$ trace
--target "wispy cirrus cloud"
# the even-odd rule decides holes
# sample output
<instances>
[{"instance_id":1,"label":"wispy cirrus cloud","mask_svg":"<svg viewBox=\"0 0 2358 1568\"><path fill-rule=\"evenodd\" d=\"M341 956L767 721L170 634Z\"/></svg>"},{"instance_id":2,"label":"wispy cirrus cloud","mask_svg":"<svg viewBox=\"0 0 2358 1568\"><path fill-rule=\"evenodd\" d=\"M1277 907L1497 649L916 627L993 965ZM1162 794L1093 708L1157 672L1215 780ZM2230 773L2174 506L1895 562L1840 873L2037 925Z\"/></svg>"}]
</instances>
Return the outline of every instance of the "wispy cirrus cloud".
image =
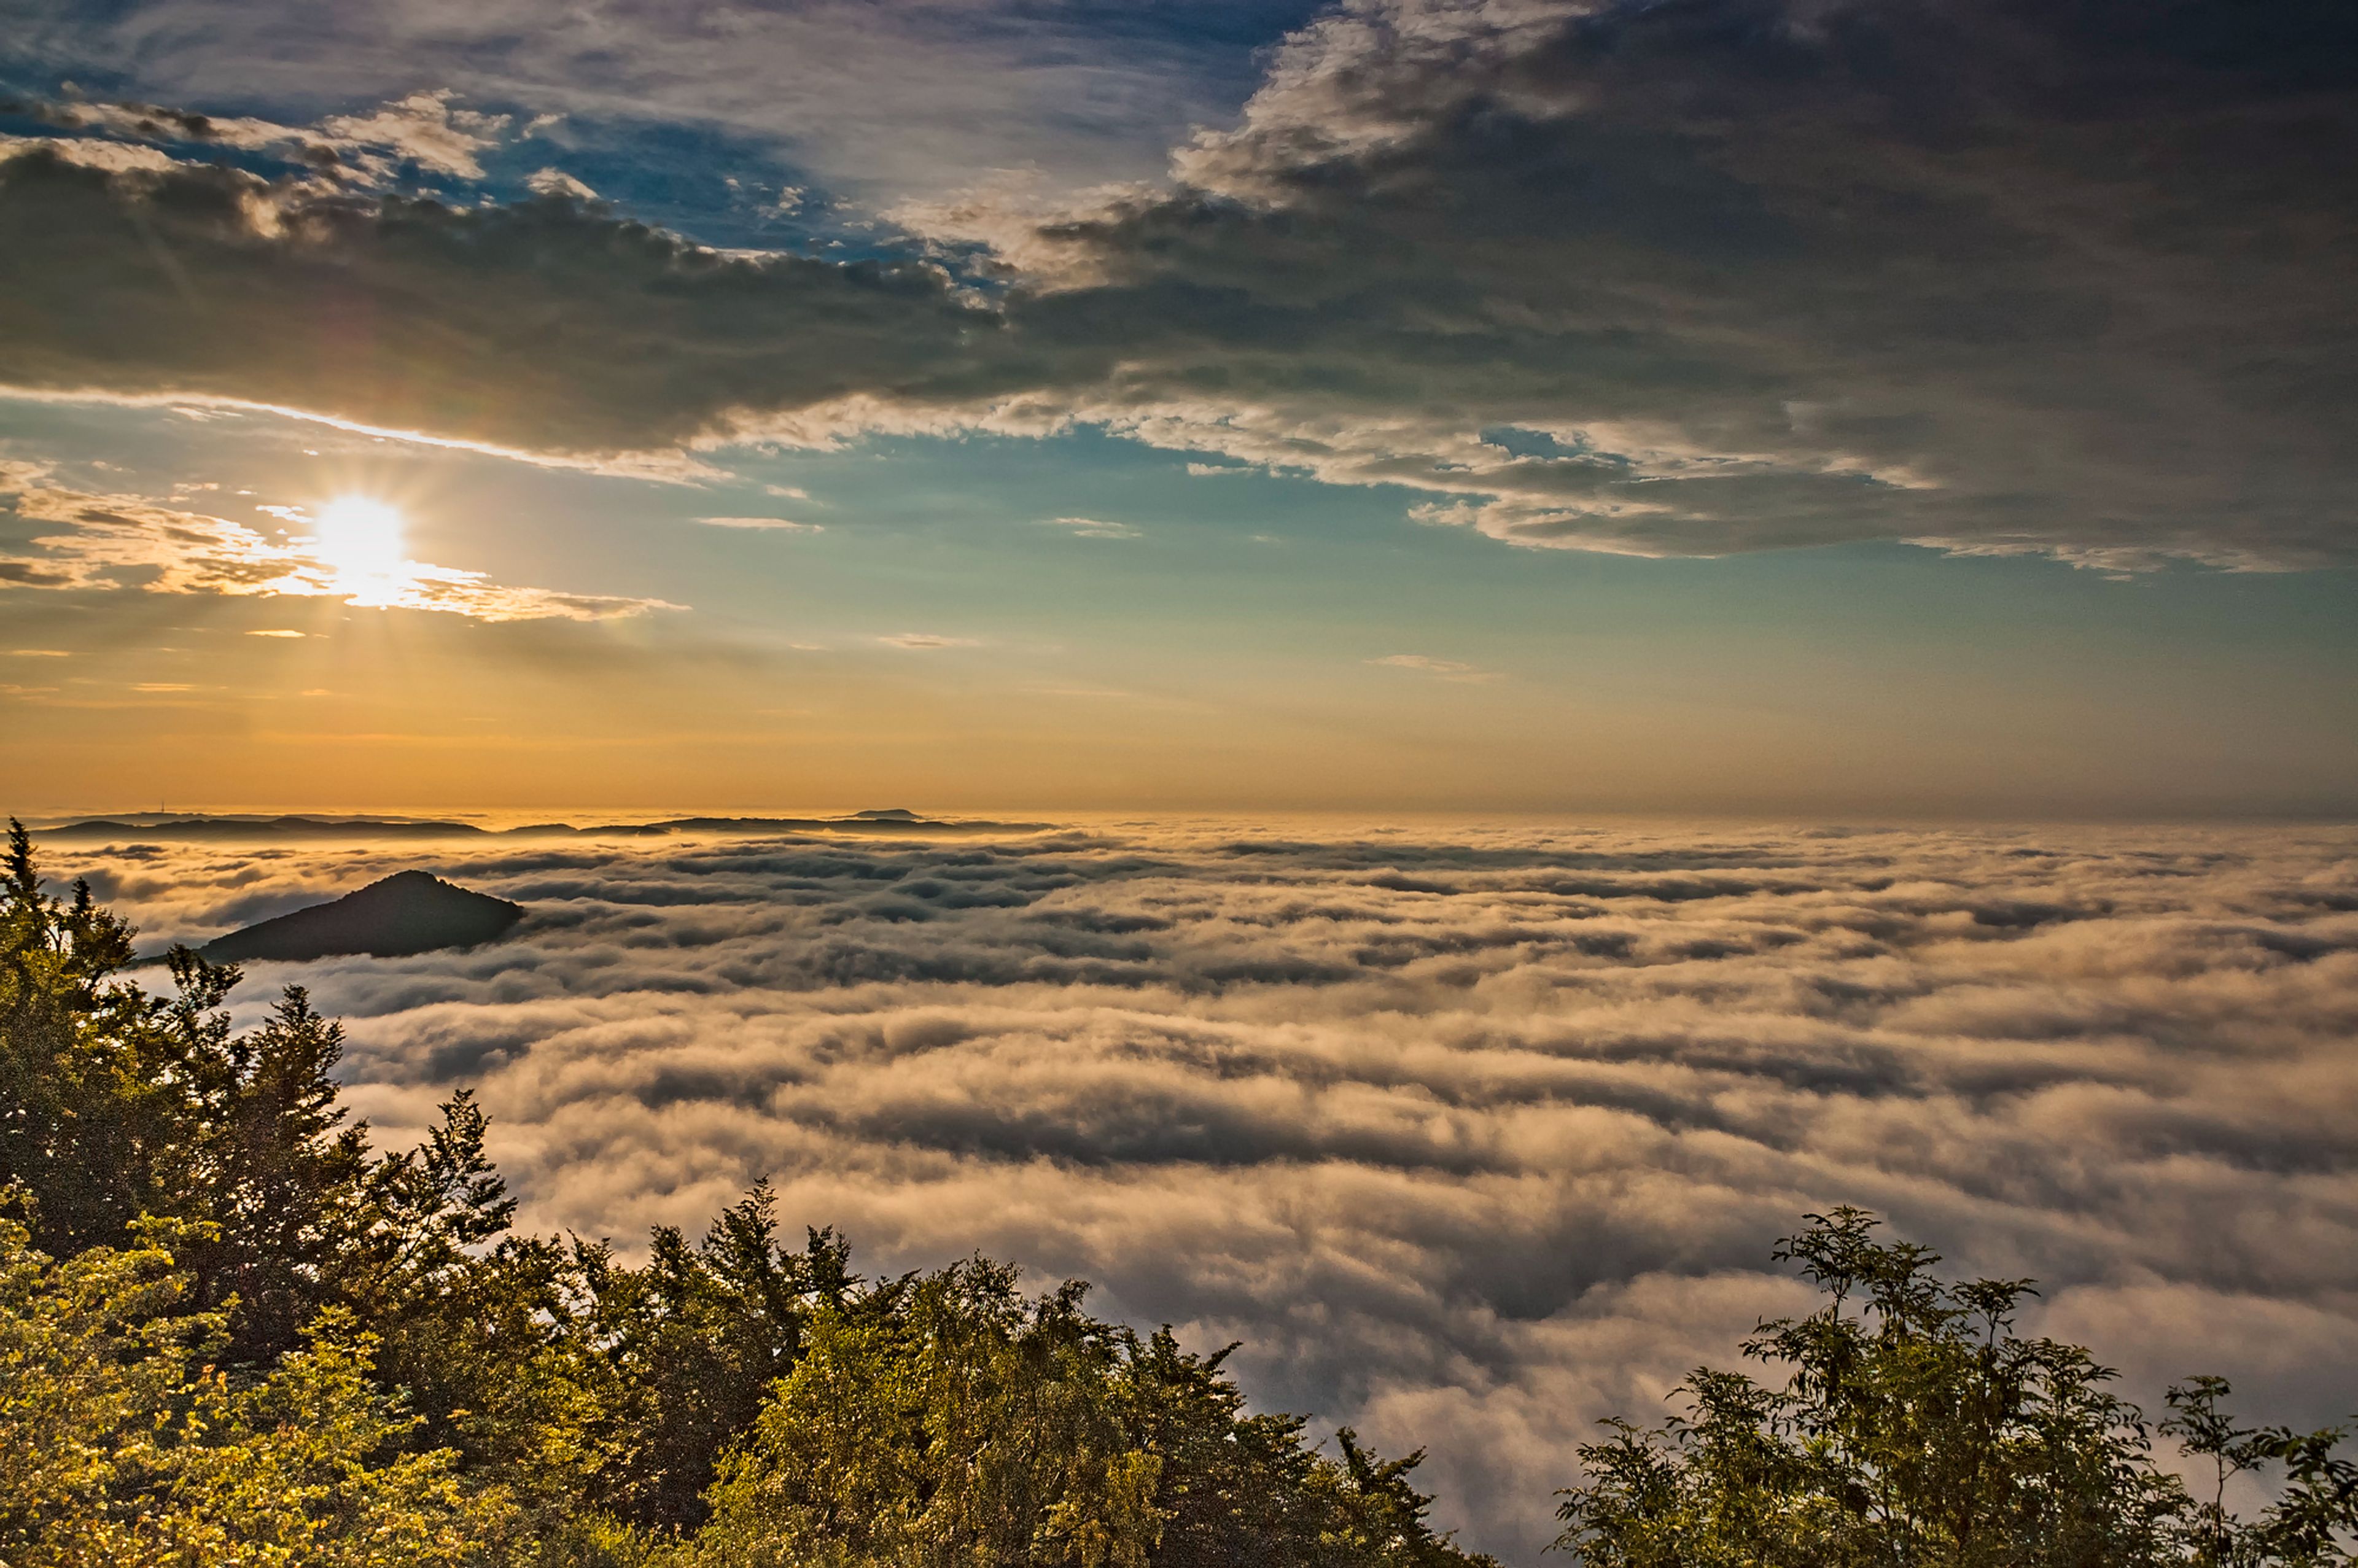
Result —
<instances>
[{"instance_id":1,"label":"wispy cirrus cloud","mask_svg":"<svg viewBox=\"0 0 2358 1568\"><path fill-rule=\"evenodd\" d=\"M1488 682L1502 678L1498 673L1484 669L1475 665L1418 654L1396 654L1370 659L1367 662L1375 665L1416 671L1440 679L1465 682Z\"/></svg>"},{"instance_id":2,"label":"wispy cirrus cloud","mask_svg":"<svg viewBox=\"0 0 2358 1568\"><path fill-rule=\"evenodd\" d=\"M787 533L816 533L824 531L823 525L771 516L704 516L694 519L698 523L709 526L738 530L783 532Z\"/></svg>"},{"instance_id":3,"label":"wispy cirrus cloud","mask_svg":"<svg viewBox=\"0 0 2358 1568\"><path fill-rule=\"evenodd\" d=\"M1078 516L1065 516L1046 520L1047 525L1064 529L1077 537L1117 539L1134 539L1143 536L1143 530L1131 524L1117 521Z\"/></svg>"},{"instance_id":4,"label":"wispy cirrus cloud","mask_svg":"<svg viewBox=\"0 0 2358 1568\"><path fill-rule=\"evenodd\" d=\"M925 652L977 647L982 644L979 639L921 632L907 632L877 636L876 642L905 651Z\"/></svg>"}]
</instances>

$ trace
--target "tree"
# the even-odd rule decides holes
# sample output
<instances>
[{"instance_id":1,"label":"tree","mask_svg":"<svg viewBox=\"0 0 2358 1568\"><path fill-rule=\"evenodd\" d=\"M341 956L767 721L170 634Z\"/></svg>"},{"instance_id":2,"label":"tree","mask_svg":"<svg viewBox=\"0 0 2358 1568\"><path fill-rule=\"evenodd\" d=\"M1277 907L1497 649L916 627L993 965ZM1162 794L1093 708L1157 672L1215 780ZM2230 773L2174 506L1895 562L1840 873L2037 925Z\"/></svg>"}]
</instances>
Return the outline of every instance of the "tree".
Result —
<instances>
[{"instance_id":1,"label":"tree","mask_svg":"<svg viewBox=\"0 0 2358 1568\"><path fill-rule=\"evenodd\" d=\"M157 1223L133 1249L92 1248L59 1264L36 1249L23 1222L0 1217L0 1560L16 1568L157 1568L183 1563L330 1568L462 1563L474 1532L447 1452L403 1449L415 1422L372 1385L371 1340L345 1314L327 1314L264 1379L233 1381L204 1360L222 1335L221 1314L180 1311L191 1283L167 1249L190 1238L185 1227Z\"/></svg>"},{"instance_id":2,"label":"tree","mask_svg":"<svg viewBox=\"0 0 2358 1568\"><path fill-rule=\"evenodd\" d=\"M1088 1315L1080 1282L1027 1299L1011 1268L977 1258L932 1274L892 1280L813 1307L800 1357L721 1468L698 1561L746 1568L774 1563L890 1563L915 1568L1483 1568L1489 1560L1463 1553L1427 1524L1429 1500L1407 1480L1422 1455L1387 1462L1342 1432L1338 1462L1304 1444L1298 1417L1249 1415L1219 1361L1182 1352L1167 1329L1147 1336Z\"/></svg>"},{"instance_id":3,"label":"tree","mask_svg":"<svg viewBox=\"0 0 2358 1568\"><path fill-rule=\"evenodd\" d=\"M261 1029L233 1036L225 1028L183 1057L197 1078L200 1127L191 1150L194 1183L179 1208L211 1221L214 1239L191 1249L198 1305L209 1309L235 1302L230 1357L238 1364L262 1363L295 1346L315 1314L336 1298L331 1279L369 1222L363 1199L371 1162L363 1127L339 1128L345 1115L330 1073L343 1051L341 1026L319 1015L301 987L288 986ZM181 996L172 1011L193 1043L214 1020L189 1016L216 1006L236 977L181 948L169 957Z\"/></svg>"},{"instance_id":4,"label":"tree","mask_svg":"<svg viewBox=\"0 0 2358 1568\"><path fill-rule=\"evenodd\" d=\"M2212 1462L2212 1495L2194 1503L2191 1523L2192 1560L2202 1568L2239 1568L2244 1564L2286 1564L2302 1568L2353 1561L2350 1541L2358 1532L2358 1466L2336 1453L2347 1432L2338 1427L2300 1434L2286 1427L2241 1428L2223 1407L2232 1385L2221 1377L2198 1377L2168 1390L2174 1414L2159 1430L2180 1438L2190 1457ZM2238 1474L2261 1471L2278 1463L2287 1469L2286 1487L2255 1521L2241 1521L2224 1506L2228 1484Z\"/></svg>"},{"instance_id":5,"label":"tree","mask_svg":"<svg viewBox=\"0 0 2358 1568\"><path fill-rule=\"evenodd\" d=\"M120 1241L143 1214L197 1222L184 1247L196 1311L236 1302L227 1354L240 1365L265 1361L291 1348L312 1316L333 1297L327 1277L370 1225L363 1199L370 1163L364 1125L348 1128L330 1072L343 1049L341 1027L317 1014L301 988L289 988L262 1029L235 1034L222 1006L241 973L176 947L165 960L177 994L164 1000L121 976L132 966L134 928L94 904L87 883L77 883L70 903L46 897L27 831L12 818L5 871L0 881L0 1184L18 1182L37 1199L32 1220L38 1243L59 1257Z\"/></svg>"},{"instance_id":6,"label":"tree","mask_svg":"<svg viewBox=\"0 0 2358 1568\"><path fill-rule=\"evenodd\" d=\"M717 1218L700 1242L690 1243L676 1227L658 1227L652 1232L649 1260L638 1270L617 1268L604 1247L584 1249L582 1328L609 1395L610 1442L616 1457L607 1477L611 1502L633 1519L659 1529L697 1525L709 1513L705 1497L725 1453L750 1432L776 1379L794 1370L812 1313L849 1301L861 1283L849 1268L849 1247L831 1230L809 1229L800 1251L779 1241L774 1192L763 1181Z\"/></svg>"},{"instance_id":7,"label":"tree","mask_svg":"<svg viewBox=\"0 0 2358 1568\"><path fill-rule=\"evenodd\" d=\"M27 830L11 818L5 871L0 872L0 1184L21 1184L43 1200L33 1221L41 1246L61 1256L120 1239L141 1213L164 1212L168 1198L191 1182L189 1133L200 1122L193 1072L160 1004L118 975L132 961L132 928L93 903L87 883L76 883L70 903L46 896Z\"/></svg>"},{"instance_id":8,"label":"tree","mask_svg":"<svg viewBox=\"0 0 2358 1568\"><path fill-rule=\"evenodd\" d=\"M2163 1429L2219 1460L2222 1499L2200 1506L2155 1459L2146 1418L2107 1389L2115 1375L2078 1346L2012 1333L2028 1280L1940 1281L1937 1255L1917 1244L1877 1242L1874 1216L1844 1206L1778 1246L1827 1297L1817 1314L1764 1323L1741 1348L1749 1359L1791 1369L1781 1389L1736 1372L1699 1369L1682 1384L1689 1411L1653 1430L1612 1421L1610 1437L1579 1450L1588 1481L1563 1494L1561 1547L1594 1568L1707 1568L1741 1563L1767 1568L2145 1568L2169 1563L2310 1565L2348 1562L2358 1476L2332 1454L2342 1431L2243 1433L2216 1409L2226 1385L2212 1379L2171 1393L2180 1415ZM2223 1509L2226 1475L2277 1456L2291 1470L2291 1489L2255 1527L2237 1525Z\"/></svg>"},{"instance_id":9,"label":"tree","mask_svg":"<svg viewBox=\"0 0 2358 1568\"><path fill-rule=\"evenodd\" d=\"M899 1281L813 1314L806 1346L714 1486L710 1548L720 1560L751 1563L811 1560L956 1567L985 1563L1011 1568L1144 1568L1157 1532L1152 1500L1162 1459L1128 1441L1119 1339L1082 1313L1076 1285L1029 1302L1017 1292L1013 1270L977 1259L921 1279Z\"/></svg>"}]
</instances>

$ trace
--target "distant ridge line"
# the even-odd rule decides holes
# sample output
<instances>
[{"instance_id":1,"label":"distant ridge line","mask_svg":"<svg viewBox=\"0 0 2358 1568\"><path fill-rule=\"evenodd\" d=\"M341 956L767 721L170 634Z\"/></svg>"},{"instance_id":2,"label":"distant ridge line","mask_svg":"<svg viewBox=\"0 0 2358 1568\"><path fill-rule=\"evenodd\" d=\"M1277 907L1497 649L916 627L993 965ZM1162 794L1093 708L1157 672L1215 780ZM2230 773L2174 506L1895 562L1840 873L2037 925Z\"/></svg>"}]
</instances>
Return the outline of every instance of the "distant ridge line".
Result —
<instances>
[{"instance_id":1,"label":"distant ridge line","mask_svg":"<svg viewBox=\"0 0 2358 1568\"><path fill-rule=\"evenodd\" d=\"M285 815L279 816L129 814L122 817L92 817L41 830L44 839L72 840L135 838L194 841L269 838L303 840L614 837L644 838L700 834L752 835L812 832L883 836L912 834L932 836L1028 834L1053 830L1053 824L926 818L900 807L832 817L687 816L646 823L608 823L579 827L557 821L499 829L447 820Z\"/></svg>"}]
</instances>

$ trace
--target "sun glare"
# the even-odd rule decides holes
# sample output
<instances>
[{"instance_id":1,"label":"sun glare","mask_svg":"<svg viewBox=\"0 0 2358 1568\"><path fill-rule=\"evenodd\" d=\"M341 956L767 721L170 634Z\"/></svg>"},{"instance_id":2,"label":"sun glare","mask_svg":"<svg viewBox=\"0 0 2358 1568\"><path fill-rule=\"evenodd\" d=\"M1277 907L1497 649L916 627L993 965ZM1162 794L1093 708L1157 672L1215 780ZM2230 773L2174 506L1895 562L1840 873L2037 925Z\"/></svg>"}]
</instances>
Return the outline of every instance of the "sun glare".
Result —
<instances>
[{"instance_id":1,"label":"sun glare","mask_svg":"<svg viewBox=\"0 0 2358 1568\"><path fill-rule=\"evenodd\" d=\"M318 509L311 534L312 547L322 564L334 572L339 588L356 589L400 577L406 565L403 520L398 511L382 501L363 496L342 496L328 502Z\"/></svg>"}]
</instances>

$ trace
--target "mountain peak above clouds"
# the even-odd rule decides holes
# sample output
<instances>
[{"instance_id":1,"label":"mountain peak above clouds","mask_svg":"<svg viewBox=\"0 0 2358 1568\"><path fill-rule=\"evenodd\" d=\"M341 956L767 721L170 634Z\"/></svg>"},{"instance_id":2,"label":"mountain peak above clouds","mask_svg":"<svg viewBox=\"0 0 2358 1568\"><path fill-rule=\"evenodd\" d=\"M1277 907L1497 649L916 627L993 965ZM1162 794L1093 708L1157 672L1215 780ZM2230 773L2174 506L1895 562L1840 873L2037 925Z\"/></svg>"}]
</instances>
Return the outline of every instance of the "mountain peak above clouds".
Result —
<instances>
[{"instance_id":1,"label":"mountain peak above clouds","mask_svg":"<svg viewBox=\"0 0 2358 1568\"><path fill-rule=\"evenodd\" d=\"M404 956L443 948L475 946L500 938L525 915L522 905L451 884L426 871L413 869L394 874L331 902L298 910L219 937L199 949L203 957L215 963L270 959L300 961L338 955Z\"/></svg>"}]
</instances>

